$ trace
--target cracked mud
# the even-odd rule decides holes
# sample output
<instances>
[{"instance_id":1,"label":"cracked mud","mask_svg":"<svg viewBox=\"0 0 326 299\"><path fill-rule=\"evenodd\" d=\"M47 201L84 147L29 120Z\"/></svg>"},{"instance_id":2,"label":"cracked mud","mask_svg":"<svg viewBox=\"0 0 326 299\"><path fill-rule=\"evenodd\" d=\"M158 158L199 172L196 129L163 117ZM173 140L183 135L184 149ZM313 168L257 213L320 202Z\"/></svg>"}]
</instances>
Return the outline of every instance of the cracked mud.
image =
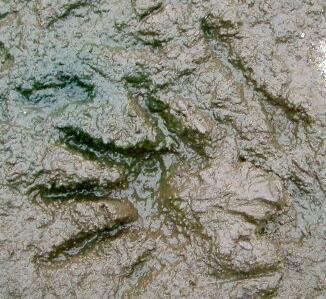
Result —
<instances>
[{"instance_id":1,"label":"cracked mud","mask_svg":"<svg viewBox=\"0 0 326 299\"><path fill-rule=\"evenodd\" d=\"M239 1L83 0L0 0L0 298L324 298L326 294L326 173L325 169L326 83L326 5L324 0Z\"/></svg>"}]
</instances>

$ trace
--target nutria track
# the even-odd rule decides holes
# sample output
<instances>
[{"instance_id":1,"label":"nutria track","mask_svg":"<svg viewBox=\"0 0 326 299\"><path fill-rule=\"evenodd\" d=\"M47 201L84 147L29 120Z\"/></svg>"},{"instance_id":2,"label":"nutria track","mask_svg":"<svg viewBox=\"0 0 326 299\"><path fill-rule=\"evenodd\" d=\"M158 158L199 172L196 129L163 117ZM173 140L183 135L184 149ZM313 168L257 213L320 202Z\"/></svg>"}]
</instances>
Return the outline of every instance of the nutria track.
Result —
<instances>
[{"instance_id":1,"label":"nutria track","mask_svg":"<svg viewBox=\"0 0 326 299\"><path fill-rule=\"evenodd\" d=\"M7 298L275 298L321 298L326 296L326 213L325 190L326 35L325 4L323 0L242 1L80 0L36 0L28 1L0 0L0 298Z\"/></svg>"}]
</instances>

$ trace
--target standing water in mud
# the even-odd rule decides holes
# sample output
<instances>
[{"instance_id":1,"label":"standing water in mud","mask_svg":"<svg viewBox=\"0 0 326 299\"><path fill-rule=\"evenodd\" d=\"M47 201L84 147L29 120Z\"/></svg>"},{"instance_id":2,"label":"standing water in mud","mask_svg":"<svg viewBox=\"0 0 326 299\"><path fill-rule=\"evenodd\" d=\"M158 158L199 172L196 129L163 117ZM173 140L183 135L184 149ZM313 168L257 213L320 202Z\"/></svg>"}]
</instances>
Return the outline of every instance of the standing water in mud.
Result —
<instances>
[{"instance_id":1,"label":"standing water in mud","mask_svg":"<svg viewBox=\"0 0 326 299\"><path fill-rule=\"evenodd\" d=\"M326 294L326 169L325 165L326 87L326 3L322 0L269 0L176 1L146 0L0 0L0 298L323 298Z\"/></svg>"}]
</instances>

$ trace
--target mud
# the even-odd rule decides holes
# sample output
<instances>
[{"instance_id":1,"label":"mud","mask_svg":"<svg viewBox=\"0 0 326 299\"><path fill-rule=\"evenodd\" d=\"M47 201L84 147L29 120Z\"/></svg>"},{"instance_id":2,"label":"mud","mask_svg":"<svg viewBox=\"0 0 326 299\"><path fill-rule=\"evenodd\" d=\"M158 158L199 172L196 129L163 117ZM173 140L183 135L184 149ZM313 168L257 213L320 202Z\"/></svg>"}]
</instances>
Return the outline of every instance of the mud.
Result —
<instances>
[{"instance_id":1,"label":"mud","mask_svg":"<svg viewBox=\"0 0 326 299\"><path fill-rule=\"evenodd\" d=\"M322 298L326 296L326 205L325 198L326 26L325 1L245 1L80 0L38 0L28 1L0 0L0 290L1 298L264 298Z\"/></svg>"}]
</instances>

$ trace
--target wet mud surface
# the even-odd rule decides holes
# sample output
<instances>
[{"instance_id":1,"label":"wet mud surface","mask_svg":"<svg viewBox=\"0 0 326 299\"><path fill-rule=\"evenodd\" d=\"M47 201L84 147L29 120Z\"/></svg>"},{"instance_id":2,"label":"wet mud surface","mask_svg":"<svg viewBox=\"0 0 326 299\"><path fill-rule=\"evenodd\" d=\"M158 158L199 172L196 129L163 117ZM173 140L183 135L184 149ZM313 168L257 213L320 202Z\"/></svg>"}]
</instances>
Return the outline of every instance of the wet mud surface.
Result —
<instances>
[{"instance_id":1,"label":"wet mud surface","mask_svg":"<svg viewBox=\"0 0 326 299\"><path fill-rule=\"evenodd\" d=\"M326 203L325 199L326 51L326 5L324 0L241 1L79 0L38 0L28 1L0 0L0 298L324 298L326 294Z\"/></svg>"}]
</instances>

